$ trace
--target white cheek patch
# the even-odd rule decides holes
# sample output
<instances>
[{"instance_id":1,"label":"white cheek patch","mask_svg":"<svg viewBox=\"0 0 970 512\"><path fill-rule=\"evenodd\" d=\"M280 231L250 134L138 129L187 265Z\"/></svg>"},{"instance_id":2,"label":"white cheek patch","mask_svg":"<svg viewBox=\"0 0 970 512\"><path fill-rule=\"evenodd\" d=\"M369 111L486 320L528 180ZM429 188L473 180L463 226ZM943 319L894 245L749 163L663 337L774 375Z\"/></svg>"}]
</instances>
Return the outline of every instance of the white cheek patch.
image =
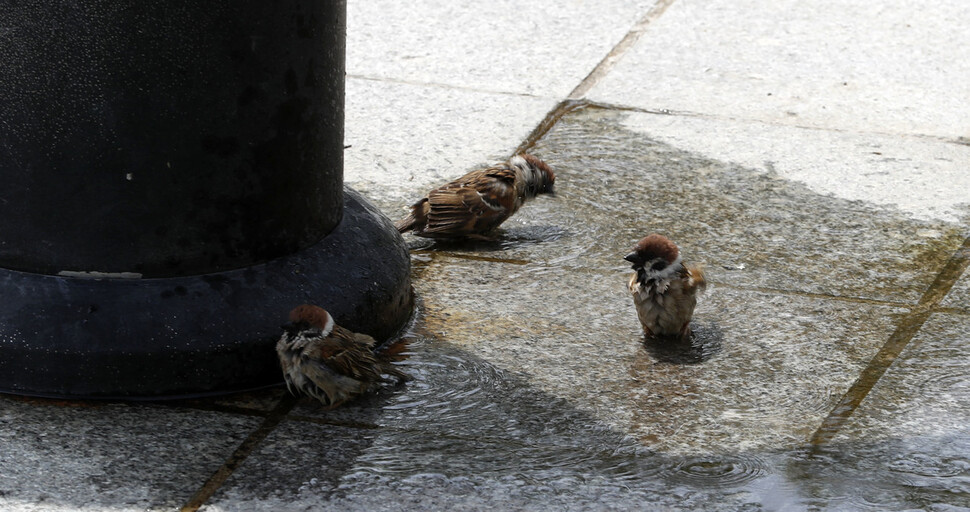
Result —
<instances>
[{"instance_id":1,"label":"white cheek patch","mask_svg":"<svg viewBox=\"0 0 970 512\"><path fill-rule=\"evenodd\" d=\"M328 312L326 317L327 319L320 336L324 337L328 336L332 331L334 326L334 322L331 315Z\"/></svg>"},{"instance_id":2,"label":"white cheek patch","mask_svg":"<svg viewBox=\"0 0 970 512\"><path fill-rule=\"evenodd\" d=\"M645 273L645 277L649 280L651 279L660 280L666 280L675 277L680 270L682 258L678 255L675 261L658 271L650 269L644 269Z\"/></svg>"}]
</instances>

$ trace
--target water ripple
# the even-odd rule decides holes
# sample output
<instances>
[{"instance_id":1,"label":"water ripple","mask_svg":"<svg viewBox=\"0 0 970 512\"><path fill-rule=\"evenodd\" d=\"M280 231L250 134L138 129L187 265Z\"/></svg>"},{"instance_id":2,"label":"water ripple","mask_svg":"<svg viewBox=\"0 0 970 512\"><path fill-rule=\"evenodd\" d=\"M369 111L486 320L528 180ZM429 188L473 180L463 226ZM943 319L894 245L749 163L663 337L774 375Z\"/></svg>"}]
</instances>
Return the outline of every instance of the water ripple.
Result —
<instances>
[{"instance_id":1,"label":"water ripple","mask_svg":"<svg viewBox=\"0 0 970 512\"><path fill-rule=\"evenodd\" d=\"M674 464L663 472L668 481L691 486L708 487L738 487L766 475L768 471L766 463L758 457L747 455L706 455L689 457Z\"/></svg>"}]
</instances>

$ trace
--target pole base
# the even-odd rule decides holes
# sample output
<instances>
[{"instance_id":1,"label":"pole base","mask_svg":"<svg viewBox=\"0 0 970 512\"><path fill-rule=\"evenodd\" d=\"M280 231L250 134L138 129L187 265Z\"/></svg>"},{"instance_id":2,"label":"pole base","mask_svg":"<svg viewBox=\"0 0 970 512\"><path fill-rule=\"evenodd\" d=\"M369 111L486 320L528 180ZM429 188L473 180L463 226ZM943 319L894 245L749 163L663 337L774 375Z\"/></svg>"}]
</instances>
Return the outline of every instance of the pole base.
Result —
<instances>
[{"instance_id":1,"label":"pole base","mask_svg":"<svg viewBox=\"0 0 970 512\"><path fill-rule=\"evenodd\" d=\"M331 233L315 245L294 254L249 267L209 274L155 279L53 276L0 269L0 392L36 396L81 399L167 399L219 394L264 387L283 382L274 347L291 307L307 302L325 307L341 326L385 340L400 333L413 313L413 293L410 282L410 260L406 245L390 221L357 192L345 187L343 220Z\"/></svg>"}]
</instances>

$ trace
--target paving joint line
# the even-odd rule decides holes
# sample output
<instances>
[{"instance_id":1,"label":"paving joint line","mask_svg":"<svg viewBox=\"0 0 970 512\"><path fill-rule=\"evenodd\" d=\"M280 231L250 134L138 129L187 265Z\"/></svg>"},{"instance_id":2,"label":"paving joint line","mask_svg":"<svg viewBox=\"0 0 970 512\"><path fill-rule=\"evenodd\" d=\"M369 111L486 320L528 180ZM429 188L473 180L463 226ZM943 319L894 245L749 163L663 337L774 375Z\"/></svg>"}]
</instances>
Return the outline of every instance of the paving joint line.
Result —
<instances>
[{"instance_id":1,"label":"paving joint line","mask_svg":"<svg viewBox=\"0 0 970 512\"><path fill-rule=\"evenodd\" d=\"M762 293L774 295L791 295L828 300L910 309L916 309L920 307L916 304L889 300L869 298L845 295L830 294L800 290L754 286L735 285L716 281L712 283L717 287L721 287L733 290ZM508 259L453 252L445 252L425 250L418 250L414 253L428 254L433 258L440 257L516 265L525 265L533 263L542 264L544 263L520 259ZM596 273L597 269L579 266L564 266L571 270L582 270ZM948 311L952 309L960 313L958 308L934 308L933 311ZM611 276L618 273L612 271L600 274L606 276Z\"/></svg>"},{"instance_id":2,"label":"paving joint line","mask_svg":"<svg viewBox=\"0 0 970 512\"><path fill-rule=\"evenodd\" d=\"M265 418L261 425L248 435L223 464L193 495L180 510L184 512L195 512L211 498L233 473L274 429L278 426L297 403L297 399L290 394L286 394L280 400L275 407Z\"/></svg>"},{"instance_id":3,"label":"paving joint line","mask_svg":"<svg viewBox=\"0 0 970 512\"><path fill-rule=\"evenodd\" d=\"M917 304L886 300L868 298L846 295L840 295L789 289L754 286L734 285L715 281L713 284L717 287L722 287L735 290L762 293L776 295L791 295L828 300L865 304L877 306L884 306L908 309L912 310L918 307Z\"/></svg>"},{"instance_id":4,"label":"paving joint line","mask_svg":"<svg viewBox=\"0 0 970 512\"><path fill-rule=\"evenodd\" d=\"M346 78L366 81L381 82L418 87L426 87L457 90L477 93L540 99L555 99L555 97L550 95L540 95L528 93L504 90L480 88L439 82L427 82L388 77L356 74L347 74Z\"/></svg>"},{"instance_id":5,"label":"paving joint line","mask_svg":"<svg viewBox=\"0 0 970 512\"><path fill-rule=\"evenodd\" d=\"M870 361L858 378L846 392L840 401L823 420L808 442L813 448L817 448L831 441L841 430L875 385L919 331L932 313L938 310L939 303L944 299L956 282L970 266L970 237L967 237L959 249L953 253L916 305L900 319L895 330L884 345Z\"/></svg>"},{"instance_id":6,"label":"paving joint line","mask_svg":"<svg viewBox=\"0 0 970 512\"><path fill-rule=\"evenodd\" d=\"M566 115L574 111L588 107L590 104L587 100L566 99L557 104L544 118L536 127L514 151L513 155L530 151L552 128L556 124Z\"/></svg>"},{"instance_id":7,"label":"paving joint line","mask_svg":"<svg viewBox=\"0 0 970 512\"><path fill-rule=\"evenodd\" d=\"M922 133L898 132L845 128L793 123L787 123L752 117L743 117L713 113L684 110L674 110L662 108L652 108L642 107L598 101L586 100L589 108L593 108L623 112L629 112L690 118L721 122L733 122L762 125L771 127L796 129L810 131L885 137L895 137L960 145L970 146L970 142L963 141L960 137L955 138L947 136Z\"/></svg>"},{"instance_id":8,"label":"paving joint line","mask_svg":"<svg viewBox=\"0 0 970 512\"><path fill-rule=\"evenodd\" d=\"M567 99L575 100L583 97L608 74L620 59L629 51L645 32L649 25L663 14L675 0L658 0L647 12L610 51L575 89L568 95Z\"/></svg>"}]
</instances>

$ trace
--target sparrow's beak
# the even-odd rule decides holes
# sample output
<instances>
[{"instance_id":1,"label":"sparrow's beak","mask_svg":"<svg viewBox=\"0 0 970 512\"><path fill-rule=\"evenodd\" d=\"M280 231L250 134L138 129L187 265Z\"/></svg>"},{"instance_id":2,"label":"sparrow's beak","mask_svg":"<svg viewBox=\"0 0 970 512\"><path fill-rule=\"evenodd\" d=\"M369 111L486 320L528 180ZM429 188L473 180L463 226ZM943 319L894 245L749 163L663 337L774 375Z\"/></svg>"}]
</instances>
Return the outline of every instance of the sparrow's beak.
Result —
<instances>
[{"instance_id":1,"label":"sparrow's beak","mask_svg":"<svg viewBox=\"0 0 970 512\"><path fill-rule=\"evenodd\" d=\"M634 251L625 256L623 259L632 263L636 264L638 261L638 254Z\"/></svg>"},{"instance_id":2,"label":"sparrow's beak","mask_svg":"<svg viewBox=\"0 0 970 512\"><path fill-rule=\"evenodd\" d=\"M299 329L295 324L291 323L287 323L280 326L283 331L289 334L294 334L299 331Z\"/></svg>"}]
</instances>

